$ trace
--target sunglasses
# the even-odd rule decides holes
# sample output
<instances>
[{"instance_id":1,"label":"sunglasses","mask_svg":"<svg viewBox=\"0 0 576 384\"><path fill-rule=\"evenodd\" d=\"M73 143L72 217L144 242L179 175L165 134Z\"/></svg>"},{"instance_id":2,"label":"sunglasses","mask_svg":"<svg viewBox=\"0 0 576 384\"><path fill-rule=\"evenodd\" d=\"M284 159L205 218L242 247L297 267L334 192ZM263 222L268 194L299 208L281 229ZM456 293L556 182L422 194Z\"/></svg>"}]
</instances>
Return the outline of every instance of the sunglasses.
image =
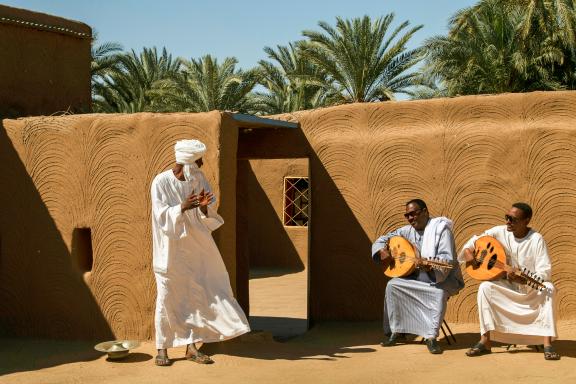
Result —
<instances>
[{"instance_id":1,"label":"sunglasses","mask_svg":"<svg viewBox=\"0 0 576 384\"><path fill-rule=\"evenodd\" d=\"M411 218L409 217L414 217L418 215L420 211L422 211L423 208L422 208L409 212L405 213L404 216L407 219Z\"/></svg>"},{"instance_id":2,"label":"sunglasses","mask_svg":"<svg viewBox=\"0 0 576 384\"><path fill-rule=\"evenodd\" d=\"M509 215L505 215L504 217L506 222L512 222L510 223L515 224L521 219L513 217Z\"/></svg>"}]
</instances>

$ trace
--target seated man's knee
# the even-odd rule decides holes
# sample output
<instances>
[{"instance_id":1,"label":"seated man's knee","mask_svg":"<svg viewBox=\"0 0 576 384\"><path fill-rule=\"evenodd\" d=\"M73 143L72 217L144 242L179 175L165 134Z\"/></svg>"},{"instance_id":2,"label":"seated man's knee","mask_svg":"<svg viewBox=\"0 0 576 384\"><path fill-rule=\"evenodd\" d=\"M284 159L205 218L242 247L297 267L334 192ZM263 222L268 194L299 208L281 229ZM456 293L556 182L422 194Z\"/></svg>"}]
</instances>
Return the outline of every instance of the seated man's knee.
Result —
<instances>
[{"instance_id":1,"label":"seated man's knee","mask_svg":"<svg viewBox=\"0 0 576 384\"><path fill-rule=\"evenodd\" d=\"M488 281L485 281L481 283L478 288L478 295L483 294L491 289L492 283Z\"/></svg>"}]
</instances>

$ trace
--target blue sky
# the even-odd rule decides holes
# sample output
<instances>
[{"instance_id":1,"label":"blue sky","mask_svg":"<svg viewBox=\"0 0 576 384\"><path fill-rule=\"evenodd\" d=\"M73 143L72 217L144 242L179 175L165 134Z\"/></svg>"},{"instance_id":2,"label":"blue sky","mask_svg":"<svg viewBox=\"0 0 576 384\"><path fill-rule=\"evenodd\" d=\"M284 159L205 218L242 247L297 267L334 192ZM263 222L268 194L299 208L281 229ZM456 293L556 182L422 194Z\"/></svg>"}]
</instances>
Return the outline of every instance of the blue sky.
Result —
<instances>
[{"instance_id":1,"label":"blue sky","mask_svg":"<svg viewBox=\"0 0 576 384\"><path fill-rule=\"evenodd\" d=\"M406 20L412 25L424 24L423 29L418 32L410 43L411 48L418 46L428 37L438 34L445 34L449 17L459 9L475 4L478 0L318 0L290 0L286 1L244 0L200 1L166 0L162 1L139 0L0 0L2 4L50 14L87 23L96 31L100 42L114 41L122 44L125 49L140 51L142 47L166 47L171 54L189 59L211 54L221 60L228 56L236 56L242 69L257 65L258 60L266 58L262 48L268 46L285 45L289 42L301 39L301 30L319 30L318 20L333 24L337 15L346 18L360 17L366 14L372 17L378 17L393 12L395 16L394 26Z\"/></svg>"}]
</instances>

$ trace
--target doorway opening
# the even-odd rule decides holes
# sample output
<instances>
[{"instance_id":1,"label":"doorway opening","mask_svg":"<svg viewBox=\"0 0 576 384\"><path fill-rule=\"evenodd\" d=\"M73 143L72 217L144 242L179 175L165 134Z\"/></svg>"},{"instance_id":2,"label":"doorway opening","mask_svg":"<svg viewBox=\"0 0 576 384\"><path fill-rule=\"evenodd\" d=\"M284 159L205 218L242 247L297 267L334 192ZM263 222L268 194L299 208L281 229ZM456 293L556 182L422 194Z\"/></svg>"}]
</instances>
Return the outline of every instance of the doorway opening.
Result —
<instances>
[{"instance_id":1,"label":"doorway opening","mask_svg":"<svg viewBox=\"0 0 576 384\"><path fill-rule=\"evenodd\" d=\"M251 329L269 332L277 339L286 339L305 333L309 327L308 313L309 273L308 263L309 249L310 197L309 163L308 158L292 158L288 159L258 159L238 160L237 193L237 255L247 264L248 290L248 310Z\"/></svg>"}]
</instances>

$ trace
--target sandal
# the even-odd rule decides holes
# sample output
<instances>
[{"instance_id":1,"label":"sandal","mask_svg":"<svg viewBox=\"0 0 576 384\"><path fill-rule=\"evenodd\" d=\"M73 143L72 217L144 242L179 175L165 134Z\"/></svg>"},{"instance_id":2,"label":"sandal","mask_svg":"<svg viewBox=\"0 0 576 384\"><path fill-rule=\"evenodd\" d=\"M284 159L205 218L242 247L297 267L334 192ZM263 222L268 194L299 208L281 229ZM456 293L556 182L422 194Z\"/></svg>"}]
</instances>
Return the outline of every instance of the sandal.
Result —
<instances>
[{"instance_id":1,"label":"sandal","mask_svg":"<svg viewBox=\"0 0 576 384\"><path fill-rule=\"evenodd\" d=\"M466 354L468 357L472 357L479 356L491 353L491 349L485 347L485 345L479 342L476 344L467 351Z\"/></svg>"},{"instance_id":2,"label":"sandal","mask_svg":"<svg viewBox=\"0 0 576 384\"><path fill-rule=\"evenodd\" d=\"M553 346L548 346L544 347L544 356L545 360L560 360L561 356L554 350Z\"/></svg>"},{"instance_id":3,"label":"sandal","mask_svg":"<svg viewBox=\"0 0 576 384\"><path fill-rule=\"evenodd\" d=\"M214 362L209 356L197 351L195 354L191 355L187 355L186 358L187 360L195 362L201 364L213 364Z\"/></svg>"},{"instance_id":4,"label":"sandal","mask_svg":"<svg viewBox=\"0 0 576 384\"><path fill-rule=\"evenodd\" d=\"M172 361L166 356L157 355L155 358L155 365L158 366L170 366L172 363Z\"/></svg>"}]
</instances>

